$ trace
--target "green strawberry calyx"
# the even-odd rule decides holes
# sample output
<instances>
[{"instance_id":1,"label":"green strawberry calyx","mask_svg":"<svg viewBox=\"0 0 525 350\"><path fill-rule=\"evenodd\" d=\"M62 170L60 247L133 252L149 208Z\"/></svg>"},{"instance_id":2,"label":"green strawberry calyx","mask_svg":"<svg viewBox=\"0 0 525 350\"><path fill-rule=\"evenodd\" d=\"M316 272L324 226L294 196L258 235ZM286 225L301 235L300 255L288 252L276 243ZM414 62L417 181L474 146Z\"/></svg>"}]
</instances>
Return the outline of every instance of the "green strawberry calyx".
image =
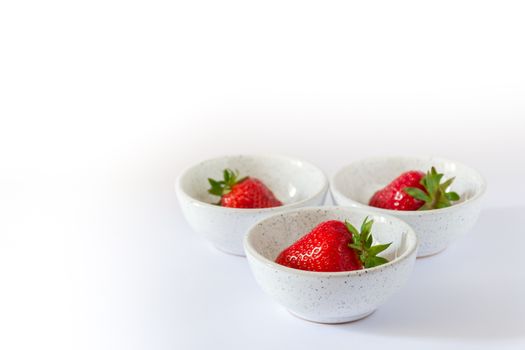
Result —
<instances>
[{"instance_id":1,"label":"green strawberry calyx","mask_svg":"<svg viewBox=\"0 0 525 350\"><path fill-rule=\"evenodd\" d=\"M444 208L451 206L453 201L458 201L461 197L455 192L447 192L447 190L453 182L455 178L453 177L441 183L444 174L438 173L435 167L432 167L420 181L426 191L413 187L408 187L404 188L405 192L414 198L425 202L423 206L417 210L427 210Z\"/></svg>"},{"instance_id":2,"label":"green strawberry calyx","mask_svg":"<svg viewBox=\"0 0 525 350\"><path fill-rule=\"evenodd\" d=\"M385 258L377 255L387 249L392 243L392 242L384 244L372 245L374 240L371 231L374 221L370 220L366 216L361 226L360 232L349 222L345 220L345 225L352 235L353 241L348 246L356 251L361 262L365 268L369 268L381 265L390 262Z\"/></svg>"},{"instance_id":3,"label":"green strawberry calyx","mask_svg":"<svg viewBox=\"0 0 525 350\"><path fill-rule=\"evenodd\" d=\"M239 178L239 172L236 170L232 170L227 168L223 172L223 180L218 181L210 178L207 179L211 187L208 189L208 193L218 196L222 196L226 194L232 190L232 187L248 178L247 177Z\"/></svg>"}]
</instances>

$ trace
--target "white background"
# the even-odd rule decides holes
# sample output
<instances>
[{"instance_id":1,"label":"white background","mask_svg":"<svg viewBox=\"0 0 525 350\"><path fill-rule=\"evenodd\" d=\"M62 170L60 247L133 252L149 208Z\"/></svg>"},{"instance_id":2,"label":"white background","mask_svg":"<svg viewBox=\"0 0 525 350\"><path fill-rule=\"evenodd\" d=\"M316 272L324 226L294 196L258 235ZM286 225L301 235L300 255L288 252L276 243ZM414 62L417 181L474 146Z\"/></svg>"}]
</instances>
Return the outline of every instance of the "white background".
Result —
<instances>
[{"instance_id":1,"label":"white background","mask_svg":"<svg viewBox=\"0 0 525 350\"><path fill-rule=\"evenodd\" d=\"M429 3L418 1L260 1L0 1L0 349L166 349L389 348L412 349L473 348L523 349L525 345L525 276L523 258L524 167L525 67L525 7L521 1L444 1ZM419 260L408 286L367 319L346 325L328 326L299 321L265 296L253 281L244 259L219 253L187 228L173 194L173 181L184 167L211 156L234 153L278 153L304 158L320 166L329 175L348 162L371 155L395 154L438 155L462 161L480 170L489 183L484 211L475 230L438 256Z\"/></svg>"}]
</instances>

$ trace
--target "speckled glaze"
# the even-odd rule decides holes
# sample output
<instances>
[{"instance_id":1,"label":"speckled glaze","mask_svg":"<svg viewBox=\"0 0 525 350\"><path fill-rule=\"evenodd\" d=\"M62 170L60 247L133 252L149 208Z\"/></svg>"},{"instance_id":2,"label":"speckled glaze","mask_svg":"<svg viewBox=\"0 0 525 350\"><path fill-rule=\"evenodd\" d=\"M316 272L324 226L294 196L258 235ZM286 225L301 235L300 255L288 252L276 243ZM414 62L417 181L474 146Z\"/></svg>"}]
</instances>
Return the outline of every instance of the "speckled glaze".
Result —
<instances>
[{"instance_id":1,"label":"speckled glaze","mask_svg":"<svg viewBox=\"0 0 525 350\"><path fill-rule=\"evenodd\" d=\"M228 156L207 160L189 168L183 172L176 182L176 191L181 207L186 219L193 230L203 235L219 249L230 254L244 255L243 239L248 230L254 223L263 218L289 209L323 204L328 188L328 181L322 170L311 164L300 160L282 156L264 155L239 155L237 156ZM221 179L224 168L229 168L238 170L242 176L250 176L258 178L267 185L284 205L279 207L259 209L240 209L223 207L212 204L217 202L220 198L210 195L207 191L209 187L208 178Z\"/></svg>"},{"instance_id":2,"label":"speckled glaze","mask_svg":"<svg viewBox=\"0 0 525 350\"><path fill-rule=\"evenodd\" d=\"M334 202L339 205L365 208L381 214L386 214L394 216L403 220L412 226L418 236L419 243L418 256L420 257L432 255L442 251L461 235L469 231L474 225L479 215L481 208L481 199L486 187L485 181L478 172L460 163L440 158L426 157L380 157L367 159L355 162L343 168L332 177L330 185ZM426 171L434 165L438 171L445 174L445 178L456 177L450 189L456 192L461 196L461 200L450 207L441 209L425 211L398 211L376 208L367 205L372 195L402 173L409 170L417 170Z\"/></svg>"},{"instance_id":3,"label":"speckled glaze","mask_svg":"<svg viewBox=\"0 0 525 350\"><path fill-rule=\"evenodd\" d=\"M268 295L288 309L291 313L306 320L323 323L341 323L357 320L370 314L404 285L412 271L417 249L417 238L411 227L402 221L393 217L355 208L329 207L301 208L300 209L279 214L264 219L251 228L245 239L244 245L248 261L257 282ZM374 220L372 233L377 243L394 242L382 255L391 261L387 264L368 269L345 272L312 272L289 268L274 262L279 253L323 221L332 220L348 220L359 227L366 215Z\"/></svg>"}]
</instances>

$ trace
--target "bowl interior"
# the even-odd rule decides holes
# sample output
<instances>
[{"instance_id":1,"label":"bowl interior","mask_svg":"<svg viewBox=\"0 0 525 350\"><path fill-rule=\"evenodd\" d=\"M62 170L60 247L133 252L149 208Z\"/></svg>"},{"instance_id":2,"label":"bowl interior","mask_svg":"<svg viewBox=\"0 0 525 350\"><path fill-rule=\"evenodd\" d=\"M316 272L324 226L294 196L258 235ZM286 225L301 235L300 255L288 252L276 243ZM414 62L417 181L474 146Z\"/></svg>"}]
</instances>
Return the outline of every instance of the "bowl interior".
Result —
<instances>
[{"instance_id":1,"label":"bowl interior","mask_svg":"<svg viewBox=\"0 0 525 350\"><path fill-rule=\"evenodd\" d=\"M445 174L444 180L455 176L454 182L449 189L456 192L462 197L458 203L466 201L475 197L482 192L484 185L484 181L480 175L474 170L461 164L452 161L436 158L422 158L389 157L385 158L373 158L355 162L341 169L333 178L333 187L344 196L367 206L370 199L375 192L389 183L403 172L411 170L420 170L424 172L428 171L432 166L436 167L437 171Z\"/></svg>"},{"instance_id":2,"label":"bowl interior","mask_svg":"<svg viewBox=\"0 0 525 350\"><path fill-rule=\"evenodd\" d=\"M187 170L182 176L180 180L181 189L188 195L197 200L208 203L216 203L219 197L211 195L207 192L209 188L208 178L219 180L223 179L223 170L227 168L239 171L240 176L247 176L256 177L269 187L275 195L284 205L299 202L311 198L323 190L327 185L326 177L317 167L302 161L279 156L230 156L205 161Z\"/></svg>"},{"instance_id":3,"label":"bowl interior","mask_svg":"<svg viewBox=\"0 0 525 350\"><path fill-rule=\"evenodd\" d=\"M247 245L262 257L274 262L279 253L310 231L319 224L328 220L338 220L343 221L347 220L359 229L366 216L374 220L372 231L374 239L374 244L393 242L391 246L380 255L392 261L415 247L416 243L415 235L410 227L401 220L386 216L351 208L328 207L324 208L307 208L275 215L261 221L251 229L247 237Z\"/></svg>"}]
</instances>

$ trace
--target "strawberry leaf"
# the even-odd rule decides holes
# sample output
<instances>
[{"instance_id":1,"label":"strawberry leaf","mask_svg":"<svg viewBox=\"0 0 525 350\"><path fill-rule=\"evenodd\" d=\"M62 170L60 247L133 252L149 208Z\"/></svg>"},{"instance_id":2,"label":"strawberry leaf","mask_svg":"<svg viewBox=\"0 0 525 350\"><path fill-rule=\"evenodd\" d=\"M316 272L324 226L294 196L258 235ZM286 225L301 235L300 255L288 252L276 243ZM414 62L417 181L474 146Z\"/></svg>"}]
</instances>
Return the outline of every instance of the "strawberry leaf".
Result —
<instances>
[{"instance_id":1,"label":"strawberry leaf","mask_svg":"<svg viewBox=\"0 0 525 350\"><path fill-rule=\"evenodd\" d=\"M359 235L359 232L357 230L350 222L346 221L345 220L345 225L347 228L352 234L353 235Z\"/></svg>"},{"instance_id":2,"label":"strawberry leaf","mask_svg":"<svg viewBox=\"0 0 525 350\"><path fill-rule=\"evenodd\" d=\"M348 245L350 248L354 249L364 267L367 268L378 266L388 262L386 258L378 256L376 255L386 250L392 243L392 242L384 244L372 245L374 240L371 232L374 221L370 220L366 216L361 226L361 232L358 232L354 226L347 221L344 222L349 232L352 234L353 242Z\"/></svg>"},{"instance_id":3,"label":"strawberry leaf","mask_svg":"<svg viewBox=\"0 0 525 350\"><path fill-rule=\"evenodd\" d=\"M430 198L425 192L418 188L412 187L407 187L403 189L404 191L405 192L416 199L420 200L425 201L425 202L430 200Z\"/></svg>"},{"instance_id":4,"label":"strawberry leaf","mask_svg":"<svg viewBox=\"0 0 525 350\"><path fill-rule=\"evenodd\" d=\"M371 248L373 242L373 238L372 235L369 235L366 241L365 247L367 248Z\"/></svg>"},{"instance_id":5,"label":"strawberry leaf","mask_svg":"<svg viewBox=\"0 0 525 350\"><path fill-rule=\"evenodd\" d=\"M388 261L386 258L378 256L372 256L370 257L369 257L365 260L364 265L365 268L369 268L374 267L387 263Z\"/></svg>"},{"instance_id":6,"label":"strawberry leaf","mask_svg":"<svg viewBox=\"0 0 525 350\"><path fill-rule=\"evenodd\" d=\"M460 197L456 192L449 192L445 194L446 198L450 201L457 201L461 198Z\"/></svg>"},{"instance_id":7,"label":"strawberry leaf","mask_svg":"<svg viewBox=\"0 0 525 350\"><path fill-rule=\"evenodd\" d=\"M445 190L449 188L452 183L455 179L455 177L452 177L447 180L442 184L441 183L441 187Z\"/></svg>"},{"instance_id":8,"label":"strawberry leaf","mask_svg":"<svg viewBox=\"0 0 525 350\"><path fill-rule=\"evenodd\" d=\"M235 173L231 170L230 169L226 169L223 171L223 175L224 181L225 183L229 183L231 178L235 177Z\"/></svg>"},{"instance_id":9,"label":"strawberry leaf","mask_svg":"<svg viewBox=\"0 0 525 350\"><path fill-rule=\"evenodd\" d=\"M208 181L211 187L208 191L209 193L214 195L221 196L223 192L223 188L224 184L222 181L217 181L213 179L209 178L208 177Z\"/></svg>"},{"instance_id":10,"label":"strawberry leaf","mask_svg":"<svg viewBox=\"0 0 525 350\"><path fill-rule=\"evenodd\" d=\"M360 251L362 250L361 245L355 244L351 243L353 244L349 244L349 248L350 247L356 250Z\"/></svg>"},{"instance_id":11,"label":"strawberry leaf","mask_svg":"<svg viewBox=\"0 0 525 350\"><path fill-rule=\"evenodd\" d=\"M222 196L226 194L232 190L233 186L245 180L248 177L244 177L239 180L239 172L229 169L224 169L223 174L223 179L219 181L209 178L208 179L210 186L208 193L218 196Z\"/></svg>"},{"instance_id":12,"label":"strawberry leaf","mask_svg":"<svg viewBox=\"0 0 525 350\"><path fill-rule=\"evenodd\" d=\"M372 247L369 249L369 253L372 255L376 255L385 250L393 243L391 242L392 243L382 244L376 245Z\"/></svg>"},{"instance_id":13,"label":"strawberry leaf","mask_svg":"<svg viewBox=\"0 0 525 350\"><path fill-rule=\"evenodd\" d=\"M361 226L361 232L362 234L366 234L370 233L372 225L373 225L373 220L368 221L368 217L366 217L363 222Z\"/></svg>"},{"instance_id":14,"label":"strawberry leaf","mask_svg":"<svg viewBox=\"0 0 525 350\"><path fill-rule=\"evenodd\" d=\"M455 192L447 192L447 190L454 181L454 177L450 178L442 183L441 181L445 175L437 172L436 168L432 166L431 168L421 180L420 184L424 187L424 191L420 189L412 187L407 187L402 190L414 198L426 202L417 210L427 210L444 208L452 206L451 202L460 200L460 196Z\"/></svg>"}]
</instances>

